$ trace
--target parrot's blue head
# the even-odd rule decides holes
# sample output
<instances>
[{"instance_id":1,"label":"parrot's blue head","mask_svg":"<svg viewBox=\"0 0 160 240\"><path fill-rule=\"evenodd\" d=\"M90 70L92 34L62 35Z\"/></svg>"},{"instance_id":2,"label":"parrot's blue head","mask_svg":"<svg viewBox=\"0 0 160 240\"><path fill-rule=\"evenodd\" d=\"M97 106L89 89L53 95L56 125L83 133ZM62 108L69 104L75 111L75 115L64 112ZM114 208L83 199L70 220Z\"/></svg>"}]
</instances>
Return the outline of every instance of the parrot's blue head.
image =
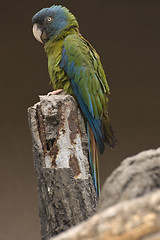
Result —
<instances>
[{"instance_id":1,"label":"parrot's blue head","mask_svg":"<svg viewBox=\"0 0 160 240\"><path fill-rule=\"evenodd\" d=\"M73 28L78 29L78 24L75 17L71 14L67 8L63 7L60 4L59 6L53 5L52 7L48 8L44 8L35 14L32 19L33 27L33 33L36 39L40 42L45 43L49 40L54 37L55 38L61 34L69 29Z\"/></svg>"}]
</instances>

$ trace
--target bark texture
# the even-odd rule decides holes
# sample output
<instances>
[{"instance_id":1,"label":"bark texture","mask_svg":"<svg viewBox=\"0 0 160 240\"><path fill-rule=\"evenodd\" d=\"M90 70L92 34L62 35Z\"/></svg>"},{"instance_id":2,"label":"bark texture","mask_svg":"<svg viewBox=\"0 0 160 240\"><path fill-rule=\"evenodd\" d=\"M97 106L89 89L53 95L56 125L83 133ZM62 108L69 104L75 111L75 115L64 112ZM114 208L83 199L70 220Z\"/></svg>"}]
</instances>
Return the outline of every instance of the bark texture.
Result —
<instances>
[{"instance_id":1,"label":"bark texture","mask_svg":"<svg viewBox=\"0 0 160 240\"><path fill-rule=\"evenodd\" d=\"M142 197L122 202L102 211L95 215L86 222L82 223L75 227L61 234L57 237L50 239L53 240L100 240L160 240L160 191L152 193L148 194Z\"/></svg>"},{"instance_id":2,"label":"bark texture","mask_svg":"<svg viewBox=\"0 0 160 240\"><path fill-rule=\"evenodd\" d=\"M100 211L122 201L142 196L155 190L160 188L160 148L154 150L150 150L142 152L134 156L128 158L124 160L118 168L112 173L110 177L108 177L103 187L101 197L99 202L98 211Z\"/></svg>"},{"instance_id":3,"label":"bark texture","mask_svg":"<svg viewBox=\"0 0 160 240\"><path fill-rule=\"evenodd\" d=\"M58 234L58 236L52 238L52 240L114 240L160 240L160 149L146 151L124 160L105 182L101 195L96 214L92 216L95 213L97 202L95 190L89 168L88 157L88 143L83 119L75 101L71 96L65 95L59 95L57 96L41 97L39 102L29 109L29 120L33 143L33 150L36 172L37 172L40 204L40 214L42 230L42 239L45 240ZM78 225L68 230L66 230L74 225ZM89 217L88 221L83 221Z\"/></svg>"},{"instance_id":4,"label":"bark texture","mask_svg":"<svg viewBox=\"0 0 160 240\"><path fill-rule=\"evenodd\" d=\"M39 210L41 222L41 231L42 239L45 240L75 225L93 215L96 209L97 201L95 190L90 172L88 160L88 143L83 119L75 101L73 97L61 94L63 95L49 96L40 96L40 102L29 108L28 113L29 123L32 136L34 161L36 171L38 179L39 201Z\"/></svg>"},{"instance_id":5,"label":"bark texture","mask_svg":"<svg viewBox=\"0 0 160 240\"><path fill-rule=\"evenodd\" d=\"M160 240L160 148L153 150L145 151L124 160L121 164L111 175L106 181L103 187L96 214L91 218L85 222L60 235L52 240L83 240L81 239L90 240Z\"/></svg>"}]
</instances>

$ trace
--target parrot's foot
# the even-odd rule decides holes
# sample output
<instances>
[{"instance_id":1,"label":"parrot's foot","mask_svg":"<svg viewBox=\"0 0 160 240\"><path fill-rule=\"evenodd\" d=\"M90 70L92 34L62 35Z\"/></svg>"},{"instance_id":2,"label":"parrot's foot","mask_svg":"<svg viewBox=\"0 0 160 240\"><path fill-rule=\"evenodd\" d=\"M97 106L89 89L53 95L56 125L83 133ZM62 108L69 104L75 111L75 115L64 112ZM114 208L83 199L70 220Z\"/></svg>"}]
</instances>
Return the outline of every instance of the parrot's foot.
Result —
<instances>
[{"instance_id":1,"label":"parrot's foot","mask_svg":"<svg viewBox=\"0 0 160 240\"><path fill-rule=\"evenodd\" d=\"M64 89L59 89L48 93L47 96L54 95L56 95L62 92L63 90Z\"/></svg>"}]
</instances>

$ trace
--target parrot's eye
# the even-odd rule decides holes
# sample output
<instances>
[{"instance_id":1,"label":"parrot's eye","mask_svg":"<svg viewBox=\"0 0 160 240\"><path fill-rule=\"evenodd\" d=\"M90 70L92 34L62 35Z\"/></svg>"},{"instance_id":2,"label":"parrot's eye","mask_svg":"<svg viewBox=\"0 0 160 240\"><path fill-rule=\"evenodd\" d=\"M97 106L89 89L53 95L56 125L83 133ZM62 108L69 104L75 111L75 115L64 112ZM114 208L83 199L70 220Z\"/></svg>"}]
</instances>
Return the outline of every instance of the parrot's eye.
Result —
<instances>
[{"instance_id":1,"label":"parrot's eye","mask_svg":"<svg viewBox=\"0 0 160 240\"><path fill-rule=\"evenodd\" d=\"M47 17L46 19L49 23L50 21L51 23L52 19L51 17Z\"/></svg>"}]
</instances>

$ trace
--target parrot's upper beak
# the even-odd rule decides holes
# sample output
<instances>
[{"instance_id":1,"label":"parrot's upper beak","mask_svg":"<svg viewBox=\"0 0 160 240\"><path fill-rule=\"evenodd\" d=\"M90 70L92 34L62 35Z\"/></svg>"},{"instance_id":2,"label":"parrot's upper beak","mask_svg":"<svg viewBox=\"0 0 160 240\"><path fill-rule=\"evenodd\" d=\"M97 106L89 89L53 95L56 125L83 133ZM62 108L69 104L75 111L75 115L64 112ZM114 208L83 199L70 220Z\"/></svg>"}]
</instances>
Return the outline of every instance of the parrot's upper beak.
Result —
<instances>
[{"instance_id":1,"label":"parrot's upper beak","mask_svg":"<svg viewBox=\"0 0 160 240\"><path fill-rule=\"evenodd\" d=\"M33 27L32 31L33 29L33 34L37 41L40 41L38 42L43 43L42 39L41 38L42 33L43 31L42 30L37 23L35 23L34 22Z\"/></svg>"},{"instance_id":2,"label":"parrot's upper beak","mask_svg":"<svg viewBox=\"0 0 160 240\"><path fill-rule=\"evenodd\" d=\"M36 23L34 23L33 26L33 34L36 39L41 43L45 43L49 40L48 39L45 29L38 24Z\"/></svg>"}]
</instances>

